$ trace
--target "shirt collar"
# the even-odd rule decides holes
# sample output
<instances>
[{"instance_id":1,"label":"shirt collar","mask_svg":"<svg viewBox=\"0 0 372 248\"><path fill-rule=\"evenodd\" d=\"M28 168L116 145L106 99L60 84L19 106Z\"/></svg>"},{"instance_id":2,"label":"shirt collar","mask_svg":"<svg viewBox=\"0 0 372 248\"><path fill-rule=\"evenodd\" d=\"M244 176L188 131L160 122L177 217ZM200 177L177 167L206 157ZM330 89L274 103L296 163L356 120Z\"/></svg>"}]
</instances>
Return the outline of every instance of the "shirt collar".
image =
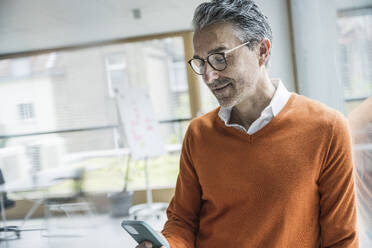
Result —
<instances>
[{"instance_id":1,"label":"shirt collar","mask_svg":"<svg viewBox=\"0 0 372 248\"><path fill-rule=\"evenodd\" d=\"M275 116L280 112L287 102L290 97L290 92L289 92L281 81L282 80L278 80L278 86L276 91L269 105L271 105L273 114Z\"/></svg>"}]
</instances>

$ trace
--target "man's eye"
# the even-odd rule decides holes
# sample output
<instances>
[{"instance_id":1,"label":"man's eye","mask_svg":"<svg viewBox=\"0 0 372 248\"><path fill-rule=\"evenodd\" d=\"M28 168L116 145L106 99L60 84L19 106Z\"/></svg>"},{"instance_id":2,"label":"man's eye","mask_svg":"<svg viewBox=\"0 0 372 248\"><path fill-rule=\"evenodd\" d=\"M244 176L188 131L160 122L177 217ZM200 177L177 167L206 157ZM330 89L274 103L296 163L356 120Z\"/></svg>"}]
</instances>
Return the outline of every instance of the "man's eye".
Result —
<instances>
[{"instance_id":1,"label":"man's eye","mask_svg":"<svg viewBox=\"0 0 372 248\"><path fill-rule=\"evenodd\" d=\"M224 62L224 59L222 58L217 58L216 61L222 63Z\"/></svg>"},{"instance_id":2,"label":"man's eye","mask_svg":"<svg viewBox=\"0 0 372 248\"><path fill-rule=\"evenodd\" d=\"M215 58L214 56L214 61L217 63L224 63L225 62L224 58L220 56L216 56Z\"/></svg>"}]
</instances>

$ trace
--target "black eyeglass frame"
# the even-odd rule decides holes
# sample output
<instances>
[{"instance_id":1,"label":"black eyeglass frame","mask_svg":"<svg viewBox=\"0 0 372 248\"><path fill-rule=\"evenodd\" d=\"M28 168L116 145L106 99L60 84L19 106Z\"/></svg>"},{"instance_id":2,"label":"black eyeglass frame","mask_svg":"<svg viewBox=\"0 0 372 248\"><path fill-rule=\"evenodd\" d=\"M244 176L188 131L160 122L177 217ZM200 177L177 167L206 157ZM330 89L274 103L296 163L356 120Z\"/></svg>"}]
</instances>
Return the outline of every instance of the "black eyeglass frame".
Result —
<instances>
[{"instance_id":1,"label":"black eyeglass frame","mask_svg":"<svg viewBox=\"0 0 372 248\"><path fill-rule=\"evenodd\" d=\"M227 54L237 49L246 45L251 42L248 41L226 51L222 52L213 53L209 55L208 55L206 59L198 58L193 58L188 61L188 63L194 72L199 75L203 75L204 74L204 70L202 73L198 73L194 68L192 65L192 61L195 60L199 60L203 62L203 66L204 66L206 61L213 69L217 71L221 71L225 70L227 66L226 55ZM221 55L224 61L224 68L220 69L215 68L209 60L210 57L214 55Z\"/></svg>"}]
</instances>

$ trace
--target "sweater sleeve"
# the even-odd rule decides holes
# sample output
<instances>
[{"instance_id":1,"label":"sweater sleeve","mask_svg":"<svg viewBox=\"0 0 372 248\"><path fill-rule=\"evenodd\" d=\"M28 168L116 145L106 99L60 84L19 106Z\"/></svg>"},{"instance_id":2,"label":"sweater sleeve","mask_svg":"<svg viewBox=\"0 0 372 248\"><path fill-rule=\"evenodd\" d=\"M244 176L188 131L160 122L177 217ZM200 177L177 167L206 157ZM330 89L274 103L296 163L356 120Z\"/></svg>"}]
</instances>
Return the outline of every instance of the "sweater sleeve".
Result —
<instances>
[{"instance_id":1,"label":"sweater sleeve","mask_svg":"<svg viewBox=\"0 0 372 248\"><path fill-rule=\"evenodd\" d=\"M341 247L343 248L358 247L358 242L356 228L356 209L354 191L352 154L351 147L351 140L346 120L338 113L332 126L332 133L325 160L319 178L320 208L320 222L322 247Z\"/></svg>"},{"instance_id":2,"label":"sweater sleeve","mask_svg":"<svg viewBox=\"0 0 372 248\"><path fill-rule=\"evenodd\" d=\"M180 161L180 169L178 177L174 196L167 210L167 214L168 220L165 224L162 234L167 238L171 248L193 248L195 245L195 239L199 226L199 215L201 203L201 189L190 155L190 134L189 130L186 134L183 144Z\"/></svg>"}]
</instances>

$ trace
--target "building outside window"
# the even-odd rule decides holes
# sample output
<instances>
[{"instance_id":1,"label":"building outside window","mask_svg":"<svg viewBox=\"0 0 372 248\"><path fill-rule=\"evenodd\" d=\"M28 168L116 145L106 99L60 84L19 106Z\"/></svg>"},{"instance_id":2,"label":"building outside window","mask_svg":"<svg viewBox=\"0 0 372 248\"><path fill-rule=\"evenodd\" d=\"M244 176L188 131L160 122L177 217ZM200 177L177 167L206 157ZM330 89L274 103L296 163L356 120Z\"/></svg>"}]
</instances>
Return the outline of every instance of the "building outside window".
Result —
<instances>
[{"instance_id":1,"label":"building outside window","mask_svg":"<svg viewBox=\"0 0 372 248\"><path fill-rule=\"evenodd\" d=\"M128 82L126 68L125 53L119 53L115 54L112 54L107 56L105 60L105 63L108 81L108 90L110 98L115 96L115 91L118 87L119 84L127 84Z\"/></svg>"},{"instance_id":2,"label":"building outside window","mask_svg":"<svg viewBox=\"0 0 372 248\"><path fill-rule=\"evenodd\" d=\"M350 113L350 112L368 97L372 95L372 7L364 8L339 11L337 21L339 34L338 38L339 52L338 61L341 78L344 88L345 110L346 114Z\"/></svg>"},{"instance_id":3,"label":"building outside window","mask_svg":"<svg viewBox=\"0 0 372 248\"><path fill-rule=\"evenodd\" d=\"M117 109L115 103L115 89L121 84L144 89L149 93L156 117L160 124L160 131L168 153L161 157L148 160L152 187L171 187L175 185L178 171L179 149L188 124L187 120L191 117L184 54L183 40L182 36L125 43L119 43L43 54L22 58L0 60L0 136L9 137L0 141L0 149L15 146L23 146L30 165L36 171L61 166L71 166L95 168L95 172L89 172L86 178L85 190L89 192L110 191L121 190L123 179L114 167L118 165L125 167L125 158L118 159L116 152L117 136L115 129L118 123ZM140 189L146 187L142 161L132 163L129 189ZM128 145L124 142L120 148L127 157ZM15 109L12 117L6 111L10 109ZM23 137L12 137L19 134L28 134ZM63 187L55 190L64 191ZM36 120L31 123L25 120ZM25 171L27 166L21 166Z\"/></svg>"}]
</instances>

